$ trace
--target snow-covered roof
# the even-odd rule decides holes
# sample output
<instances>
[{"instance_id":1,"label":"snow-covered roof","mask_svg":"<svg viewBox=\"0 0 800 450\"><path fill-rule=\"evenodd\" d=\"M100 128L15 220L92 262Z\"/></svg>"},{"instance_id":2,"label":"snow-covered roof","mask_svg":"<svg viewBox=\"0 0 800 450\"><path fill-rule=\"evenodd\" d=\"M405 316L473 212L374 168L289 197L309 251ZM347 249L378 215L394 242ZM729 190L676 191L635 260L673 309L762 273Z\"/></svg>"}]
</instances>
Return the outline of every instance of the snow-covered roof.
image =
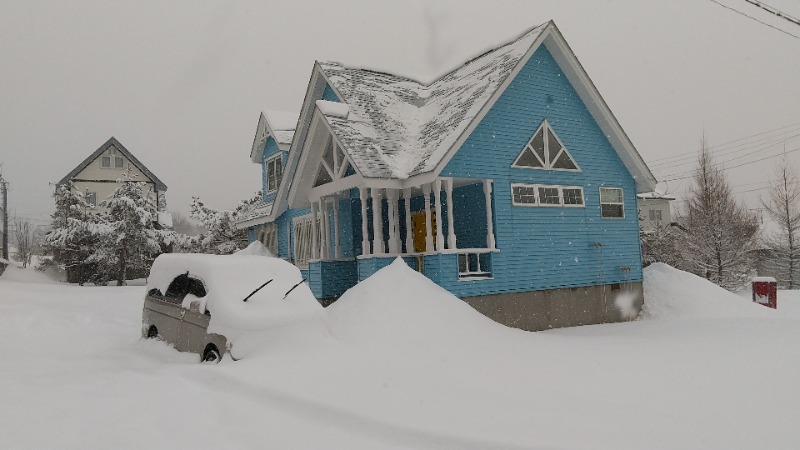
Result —
<instances>
[{"instance_id":1,"label":"snow-covered roof","mask_svg":"<svg viewBox=\"0 0 800 450\"><path fill-rule=\"evenodd\" d=\"M470 61L428 85L404 77L364 69L347 67L336 62L321 62L319 66L334 90L349 107L349 114L344 118L321 111L362 175L368 178L387 178L404 179L414 175L431 171L446 154L546 28L549 22L532 29L513 41L500 46Z\"/></svg>"},{"instance_id":2,"label":"snow-covered roof","mask_svg":"<svg viewBox=\"0 0 800 450\"><path fill-rule=\"evenodd\" d=\"M253 145L251 149L251 160L255 163L261 163L265 143L267 138L271 136L282 150L288 150L292 142L299 117L299 114L287 112L270 110L264 110L260 115L255 137Z\"/></svg>"},{"instance_id":3,"label":"snow-covered roof","mask_svg":"<svg viewBox=\"0 0 800 450\"><path fill-rule=\"evenodd\" d=\"M652 191L652 192L637 194L638 199L657 199L670 200L675 200L676 198L670 195L657 191Z\"/></svg>"},{"instance_id":4,"label":"snow-covered roof","mask_svg":"<svg viewBox=\"0 0 800 450\"><path fill-rule=\"evenodd\" d=\"M63 185L67 183L71 180L96 159L110 147L113 146L118 150L137 168L150 180L156 185L156 189L161 192L166 192L167 186L145 166L120 142L113 136L103 144L90 155L56 184Z\"/></svg>"},{"instance_id":5,"label":"snow-covered roof","mask_svg":"<svg viewBox=\"0 0 800 450\"><path fill-rule=\"evenodd\" d=\"M261 198L258 201L248 207L238 218L236 224L241 228L248 226L244 223L268 216L271 214L274 202L264 202Z\"/></svg>"}]
</instances>

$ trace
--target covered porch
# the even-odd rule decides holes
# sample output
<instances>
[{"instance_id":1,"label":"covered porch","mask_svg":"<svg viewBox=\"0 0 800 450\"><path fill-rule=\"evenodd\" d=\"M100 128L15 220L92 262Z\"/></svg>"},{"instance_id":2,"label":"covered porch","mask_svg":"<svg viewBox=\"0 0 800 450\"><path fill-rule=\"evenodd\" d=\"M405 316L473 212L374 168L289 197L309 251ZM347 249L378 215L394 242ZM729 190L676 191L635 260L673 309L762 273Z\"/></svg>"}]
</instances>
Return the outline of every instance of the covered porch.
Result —
<instances>
[{"instance_id":1,"label":"covered porch","mask_svg":"<svg viewBox=\"0 0 800 450\"><path fill-rule=\"evenodd\" d=\"M321 300L333 300L354 285L400 257L411 267L439 283L492 279L492 255L496 250L492 202L493 192L492 180L441 178L414 187L402 188L377 185L356 175L314 187L309 192L311 217L310 250L307 277L313 292Z\"/></svg>"}]
</instances>

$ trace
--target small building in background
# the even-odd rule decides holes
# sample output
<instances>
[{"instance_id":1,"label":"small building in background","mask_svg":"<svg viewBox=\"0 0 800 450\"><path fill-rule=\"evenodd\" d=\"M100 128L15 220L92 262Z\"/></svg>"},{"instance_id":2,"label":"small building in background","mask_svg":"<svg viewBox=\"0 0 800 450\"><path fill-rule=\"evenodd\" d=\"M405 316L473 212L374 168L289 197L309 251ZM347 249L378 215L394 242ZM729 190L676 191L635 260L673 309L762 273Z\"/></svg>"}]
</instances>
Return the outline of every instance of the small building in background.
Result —
<instances>
[{"instance_id":1,"label":"small building in background","mask_svg":"<svg viewBox=\"0 0 800 450\"><path fill-rule=\"evenodd\" d=\"M672 223L671 208L671 202L675 200L675 197L656 191L639 194L637 195L639 212L640 228L643 233L652 232L661 227L665 227Z\"/></svg>"}]
</instances>

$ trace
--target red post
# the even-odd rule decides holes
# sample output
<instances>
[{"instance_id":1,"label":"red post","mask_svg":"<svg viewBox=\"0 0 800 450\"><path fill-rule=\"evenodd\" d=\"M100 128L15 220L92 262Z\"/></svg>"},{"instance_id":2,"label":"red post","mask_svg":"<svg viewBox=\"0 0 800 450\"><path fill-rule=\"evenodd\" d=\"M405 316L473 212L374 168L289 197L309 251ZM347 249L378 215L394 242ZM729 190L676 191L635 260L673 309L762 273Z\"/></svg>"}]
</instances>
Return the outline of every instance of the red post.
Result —
<instances>
[{"instance_id":1,"label":"red post","mask_svg":"<svg viewBox=\"0 0 800 450\"><path fill-rule=\"evenodd\" d=\"M753 302L775 309L777 309L777 283L775 279L771 277L757 277L752 280L752 290Z\"/></svg>"}]
</instances>

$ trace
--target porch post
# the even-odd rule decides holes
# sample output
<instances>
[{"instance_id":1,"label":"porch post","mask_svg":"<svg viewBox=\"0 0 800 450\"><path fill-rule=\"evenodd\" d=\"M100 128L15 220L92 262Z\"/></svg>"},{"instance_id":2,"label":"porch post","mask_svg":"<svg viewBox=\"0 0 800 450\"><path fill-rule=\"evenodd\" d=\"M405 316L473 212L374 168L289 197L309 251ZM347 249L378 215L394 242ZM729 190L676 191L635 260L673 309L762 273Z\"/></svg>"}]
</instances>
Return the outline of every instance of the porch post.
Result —
<instances>
[{"instance_id":1,"label":"porch post","mask_svg":"<svg viewBox=\"0 0 800 450\"><path fill-rule=\"evenodd\" d=\"M360 200L361 204L362 236L362 256L370 256L370 246L368 232L368 228L367 205L368 198L367 189L363 186L359 188Z\"/></svg>"},{"instance_id":2,"label":"porch post","mask_svg":"<svg viewBox=\"0 0 800 450\"><path fill-rule=\"evenodd\" d=\"M382 206L382 197L380 189L371 188L373 213L373 254L377 255L384 254L385 252L383 241L383 232L382 227L383 223Z\"/></svg>"},{"instance_id":3,"label":"porch post","mask_svg":"<svg viewBox=\"0 0 800 450\"><path fill-rule=\"evenodd\" d=\"M423 187L425 209L426 219L426 240L425 251L428 252L433 251L432 220L430 200L431 186L430 184L425 184Z\"/></svg>"},{"instance_id":4,"label":"porch post","mask_svg":"<svg viewBox=\"0 0 800 450\"><path fill-rule=\"evenodd\" d=\"M388 211L388 218L389 226L388 230L389 234L389 238L388 242L389 246L389 254L395 254L400 253L400 247L397 233L398 211L397 213L398 199L398 193L396 189L387 189L386 192Z\"/></svg>"},{"instance_id":5,"label":"porch post","mask_svg":"<svg viewBox=\"0 0 800 450\"><path fill-rule=\"evenodd\" d=\"M318 243L317 220L318 213L317 208L317 203L313 201L311 203L311 214L312 218L311 222L312 254L312 259L319 259L319 247Z\"/></svg>"},{"instance_id":6,"label":"porch post","mask_svg":"<svg viewBox=\"0 0 800 450\"><path fill-rule=\"evenodd\" d=\"M321 234L321 246L320 255L322 260L328 259L330 255L329 248L329 243L330 229L329 224L327 199L321 197L320 204L320 212L321 216L320 225L322 233Z\"/></svg>"},{"instance_id":7,"label":"porch post","mask_svg":"<svg viewBox=\"0 0 800 450\"><path fill-rule=\"evenodd\" d=\"M441 188L442 180L439 178L437 178L434 183L435 190L434 194L435 200L436 222L436 250L441 252L444 248L444 240L442 222L441 193Z\"/></svg>"},{"instance_id":8,"label":"porch post","mask_svg":"<svg viewBox=\"0 0 800 450\"><path fill-rule=\"evenodd\" d=\"M411 214L410 206L411 196L411 189L404 189L403 193L405 212L406 238L405 239L406 253L411 253L414 251L413 240L413 234Z\"/></svg>"},{"instance_id":9,"label":"porch post","mask_svg":"<svg viewBox=\"0 0 800 450\"><path fill-rule=\"evenodd\" d=\"M496 245L493 228L492 203L491 199L492 189L492 180L486 179L483 183L485 198L487 222L487 248L491 249L495 249Z\"/></svg>"},{"instance_id":10,"label":"porch post","mask_svg":"<svg viewBox=\"0 0 800 450\"><path fill-rule=\"evenodd\" d=\"M334 229L334 257L337 259L341 258L340 234L339 223L339 210L340 204L338 194L334 194L332 197L333 201L333 207Z\"/></svg>"},{"instance_id":11,"label":"porch post","mask_svg":"<svg viewBox=\"0 0 800 450\"><path fill-rule=\"evenodd\" d=\"M447 243L449 249L456 249L456 237L454 225L453 206L453 179L451 178L446 180L446 186L445 184L447 204L448 224L448 245Z\"/></svg>"}]
</instances>

